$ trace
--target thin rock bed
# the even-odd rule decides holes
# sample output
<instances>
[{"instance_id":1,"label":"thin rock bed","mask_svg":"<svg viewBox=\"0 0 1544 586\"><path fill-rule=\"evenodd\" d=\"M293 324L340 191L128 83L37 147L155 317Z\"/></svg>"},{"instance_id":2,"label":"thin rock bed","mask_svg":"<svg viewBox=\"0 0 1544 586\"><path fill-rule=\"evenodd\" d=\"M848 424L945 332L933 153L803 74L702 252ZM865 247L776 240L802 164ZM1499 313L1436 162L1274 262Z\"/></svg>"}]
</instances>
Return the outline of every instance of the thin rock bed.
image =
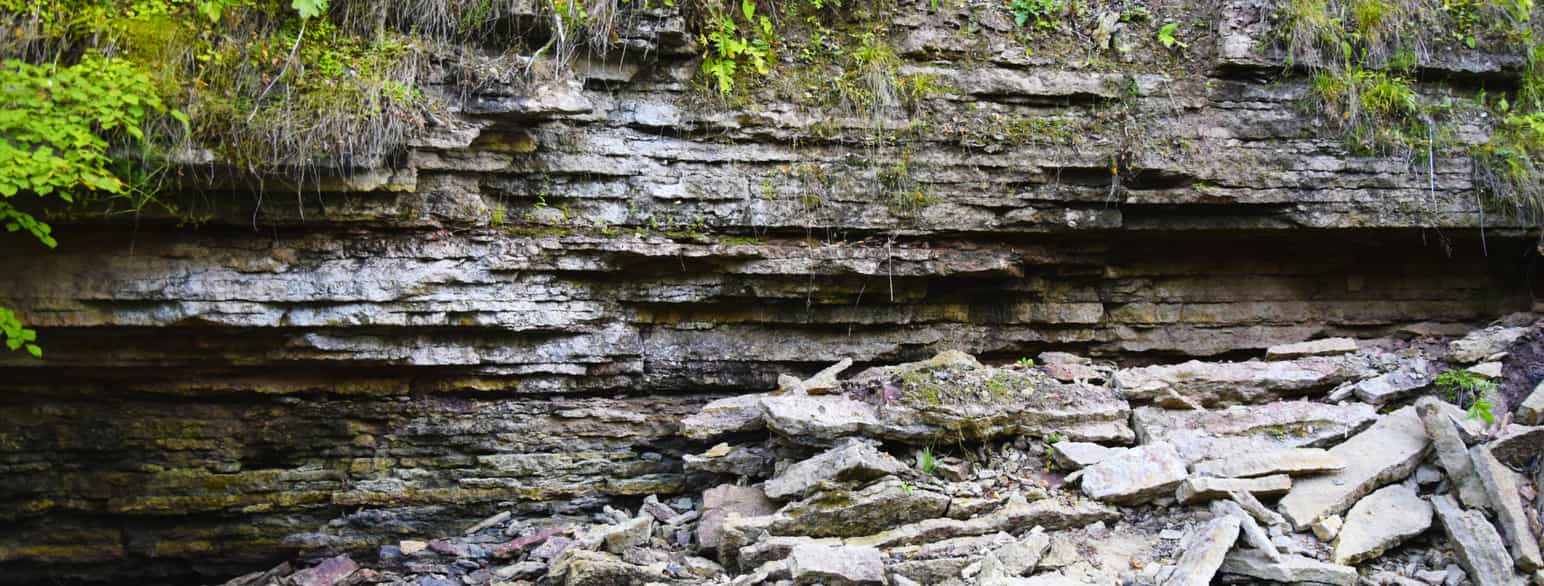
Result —
<instances>
[{"instance_id":1,"label":"thin rock bed","mask_svg":"<svg viewBox=\"0 0 1544 586\"><path fill-rule=\"evenodd\" d=\"M232 580L228 586L376 584L461 585L493 584L608 585L612 584L985 585L1125 584L1193 586L1215 583L1383 584L1508 586L1544 582L1538 493L1544 429L1514 422L1512 411L1539 398L1494 396L1490 411L1453 405L1436 375L1440 367L1496 374L1535 367L1508 363L1507 347L1538 329L1510 321L1440 346L1428 340L1361 343L1346 339L1317 340L1269 349L1266 360L1160 365L1120 370L1059 352L1005 366L988 366L965 354L947 351L927 361L869 369L843 381L847 360L806 379L784 376L777 391L723 399L682 420L682 433L704 449L683 459L689 481L704 490L683 496L651 496L627 511L609 506L584 518L524 519L503 512L454 537L384 545L364 566L343 555L295 571L290 565Z\"/></svg>"}]
</instances>

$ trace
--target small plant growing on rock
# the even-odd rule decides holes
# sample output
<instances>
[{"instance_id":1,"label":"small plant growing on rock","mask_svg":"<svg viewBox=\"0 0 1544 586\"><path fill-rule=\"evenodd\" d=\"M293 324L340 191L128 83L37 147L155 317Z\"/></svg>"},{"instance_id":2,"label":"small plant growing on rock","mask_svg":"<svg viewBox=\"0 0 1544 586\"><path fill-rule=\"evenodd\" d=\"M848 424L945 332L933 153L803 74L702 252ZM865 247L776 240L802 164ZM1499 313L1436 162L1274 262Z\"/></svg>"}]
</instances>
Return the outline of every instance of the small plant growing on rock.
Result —
<instances>
[{"instance_id":1,"label":"small plant growing on rock","mask_svg":"<svg viewBox=\"0 0 1544 586\"><path fill-rule=\"evenodd\" d=\"M1478 374L1463 369L1451 369L1440 374L1435 380L1436 386L1444 391L1449 401L1467 408L1468 417L1484 420L1488 425L1494 424L1495 418L1491 411L1493 405L1489 398L1496 389L1495 383Z\"/></svg>"},{"instance_id":2,"label":"small plant growing on rock","mask_svg":"<svg viewBox=\"0 0 1544 586\"><path fill-rule=\"evenodd\" d=\"M1172 48L1177 47L1186 49L1189 45L1181 41L1176 37L1175 32L1179 25L1179 22L1171 22L1161 27L1157 34L1157 40L1166 48Z\"/></svg>"},{"instance_id":3,"label":"small plant growing on rock","mask_svg":"<svg viewBox=\"0 0 1544 586\"><path fill-rule=\"evenodd\" d=\"M1030 358L1025 357L1021 357L1016 363L1019 367L1026 369L1032 368L1036 365L1034 360Z\"/></svg>"},{"instance_id":4,"label":"small plant growing on rock","mask_svg":"<svg viewBox=\"0 0 1544 586\"><path fill-rule=\"evenodd\" d=\"M921 449L917 454L917 469L925 475L930 477L934 475L936 471L938 463L935 455L930 447Z\"/></svg>"}]
</instances>

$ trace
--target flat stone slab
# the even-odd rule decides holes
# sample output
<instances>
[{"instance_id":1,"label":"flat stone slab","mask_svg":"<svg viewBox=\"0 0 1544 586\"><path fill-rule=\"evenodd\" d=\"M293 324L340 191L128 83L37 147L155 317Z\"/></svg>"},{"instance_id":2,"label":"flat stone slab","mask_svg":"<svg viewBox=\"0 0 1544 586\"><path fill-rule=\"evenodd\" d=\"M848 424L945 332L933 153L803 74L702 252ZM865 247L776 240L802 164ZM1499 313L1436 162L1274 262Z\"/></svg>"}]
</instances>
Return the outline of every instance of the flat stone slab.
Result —
<instances>
[{"instance_id":1,"label":"flat stone slab","mask_svg":"<svg viewBox=\"0 0 1544 586\"><path fill-rule=\"evenodd\" d=\"M1431 498L1431 503L1443 528L1470 580L1477 586L1520 586L1526 583L1525 578L1517 573L1501 536L1480 511L1464 510L1450 495L1437 495Z\"/></svg>"},{"instance_id":2,"label":"flat stone slab","mask_svg":"<svg viewBox=\"0 0 1544 586\"><path fill-rule=\"evenodd\" d=\"M1529 331L1530 327L1509 327L1493 326L1471 332L1460 339L1449 343L1449 359L1454 362L1468 364L1477 363L1499 352L1504 352L1506 348Z\"/></svg>"},{"instance_id":3,"label":"flat stone slab","mask_svg":"<svg viewBox=\"0 0 1544 586\"><path fill-rule=\"evenodd\" d=\"M1326 356L1355 353L1358 349L1357 343L1353 338L1329 338L1267 347L1266 356L1267 360L1280 360L1314 356Z\"/></svg>"},{"instance_id":4,"label":"flat stone slab","mask_svg":"<svg viewBox=\"0 0 1544 586\"><path fill-rule=\"evenodd\" d=\"M1412 473L1430 448L1424 427L1414 408L1407 406L1387 415L1371 427L1329 450L1331 454L1341 457L1347 464L1346 468L1330 474L1299 479L1278 504L1278 509L1297 530L1303 530L1320 517L1343 513L1359 499L1380 487L1404 478Z\"/></svg>"},{"instance_id":5,"label":"flat stone slab","mask_svg":"<svg viewBox=\"0 0 1544 586\"><path fill-rule=\"evenodd\" d=\"M1081 484L1082 491L1089 496L1098 500L1119 503L1139 503L1171 493L1187 476L1186 466L1173 446L1166 443L1157 443L1139 446L1105 459L1094 465L1083 469Z\"/></svg>"},{"instance_id":6,"label":"flat stone slab","mask_svg":"<svg viewBox=\"0 0 1544 586\"><path fill-rule=\"evenodd\" d=\"M1196 463L1192 468L1197 475L1236 478L1271 475L1275 474L1306 475L1337 471L1345 468L1346 464L1343 458L1318 448L1289 448L1269 451L1241 453L1218 459Z\"/></svg>"},{"instance_id":7,"label":"flat stone slab","mask_svg":"<svg viewBox=\"0 0 1544 586\"><path fill-rule=\"evenodd\" d=\"M1207 411L1175 410L1153 407L1138 407L1133 410L1133 426L1140 443L1166 442L1174 445L1187 463L1226 458L1239 454L1270 452L1287 448L1328 447L1372 424L1378 418L1374 406L1358 403L1339 405L1300 401L1283 401Z\"/></svg>"},{"instance_id":8,"label":"flat stone slab","mask_svg":"<svg viewBox=\"0 0 1544 586\"><path fill-rule=\"evenodd\" d=\"M1256 550L1235 549L1227 555L1219 570L1221 574L1241 576L1270 582L1292 584L1320 584L1336 586L1355 586L1358 582L1359 575L1355 567L1327 563L1299 555L1281 555L1279 562Z\"/></svg>"},{"instance_id":9,"label":"flat stone slab","mask_svg":"<svg viewBox=\"0 0 1544 586\"><path fill-rule=\"evenodd\" d=\"M760 487L739 486L730 484L725 484L703 491L703 513L697 529L698 542L705 547L715 547L720 543L723 523L730 515L749 517L766 515L775 511L776 507L765 495Z\"/></svg>"},{"instance_id":10,"label":"flat stone slab","mask_svg":"<svg viewBox=\"0 0 1544 586\"><path fill-rule=\"evenodd\" d=\"M828 586L857 586L880 585L885 583L883 556L879 550L873 547L851 546L833 546L818 544L806 544L793 547L788 559L788 566L794 583L800 585L822 584Z\"/></svg>"},{"instance_id":11,"label":"flat stone slab","mask_svg":"<svg viewBox=\"0 0 1544 586\"><path fill-rule=\"evenodd\" d=\"M682 419L680 432L687 437L699 440L713 439L733 433L755 431L764 428L760 403L761 394L729 397L713 401L703 406L699 412Z\"/></svg>"},{"instance_id":12,"label":"flat stone slab","mask_svg":"<svg viewBox=\"0 0 1544 586\"><path fill-rule=\"evenodd\" d=\"M1541 381L1525 399L1519 405L1515 414L1515 422L1527 425L1538 425L1544 422L1544 381Z\"/></svg>"},{"instance_id":13,"label":"flat stone slab","mask_svg":"<svg viewBox=\"0 0 1544 586\"><path fill-rule=\"evenodd\" d=\"M1544 426L1508 425L1489 445L1492 454L1503 463L1516 470L1528 469L1535 457L1544 452Z\"/></svg>"},{"instance_id":14,"label":"flat stone slab","mask_svg":"<svg viewBox=\"0 0 1544 586\"><path fill-rule=\"evenodd\" d=\"M1047 498L1027 503L1021 496L1012 497L1003 507L967 520L944 518L929 519L872 535L847 539L848 543L886 548L911 544L931 543L958 537L983 535L1004 531L1020 530L1025 527L1041 526L1048 530L1055 530L1082 526L1098 522L1114 522L1121 514L1114 508L1084 499Z\"/></svg>"},{"instance_id":15,"label":"flat stone slab","mask_svg":"<svg viewBox=\"0 0 1544 586\"><path fill-rule=\"evenodd\" d=\"M1415 406L1428 437L1432 440L1438 463L1445 471L1448 478L1454 485L1460 501L1465 505L1472 508L1485 507L1487 499L1479 479L1473 472L1472 459L1454 421L1444 403L1438 399L1428 396L1418 400Z\"/></svg>"},{"instance_id":16,"label":"flat stone slab","mask_svg":"<svg viewBox=\"0 0 1544 586\"><path fill-rule=\"evenodd\" d=\"M1090 442L1062 441L1051 445L1050 452L1053 462L1063 469L1080 469L1096 464L1106 458L1120 453L1128 449L1123 447L1109 447Z\"/></svg>"},{"instance_id":17,"label":"flat stone slab","mask_svg":"<svg viewBox=\"0 0 1544 586\"><path fill-rule=\"evenodd\" d=\"M1382 555L1385 551L1429 529L1432 523L1432 507L1409 486L1399 484L1384 487L1359 500L1346 516L1334 544L1333 561L1337 564L1353 564Z\"/></svg>"},{"instance_id":18,"label":"flat stone slab","mask_svg":"<svg viewBox=\"0 0 1544 586\"><path fill-rule=\"evenodd\" d=\"M1175 496L1182 503L1187 504L1195 502L1227 498L1233 492L1259 495L1274 496L1286 493L1292 486L1292 478L1283 474L1270 476L1250 478L1226 478L1193 476L1185 479L1177 488Z\"/></svg>"},{"instance_id":19,"label":"flat stone slab","mask_svg":"<svg viewBox=\"0 0 1544 586\"><path fill-rule=\"evenodd\" d=\"M1161 365L1118 370L1114 376L1116 387L1133 403L1150 403L1172 408L1183 408L1199 405L1207 407L1264 403L1302 396L1346 382L1363 379L1377 374L1365 358L1355 355L1342 355L1279 361L1211 362L1191 361L1175 365Z\"/></svg>"},{"instance_id":20,"label":"flat stone slab","mask_svg":"<svg viewBox=\"0 0 1544 586\"><path fill-rule=\"evenodd\" d=\"M1470 450L1476 476L1480 481L1517 567L1524 572L1532 572L1544 566L1537 538L1524 511L1519 490L1520 479L1518 474L1507 467L1495 457L1487 446L1477 445Z\"/></svg>"},{"instance_id":21,"label":"flat stone slab","mask_svg":"<svg viewBox=\"0 0 1544 586\"><path fill-rule=\"evenodd\" d=\"M778 518L771 527L774 535L802 535L816 537L849 537L873 534L894 527L944 515L950 504L949 496L920 487L911 487L897 479L889 478L856 490L830 489L817 492L803 500L790 503L778 511Z\"/></svg>"},{"instance_id":22,"label":"flat stone slab","mask_svg":"<svg viewBox=\"0 0 1544 586\"><path fill-rule=\"evenodd\" d=\"M1238 518L1231 516L1222 516L1200 526L1182 540L1179 550L1183 552L1173 572L1168 579L1162 582L1162 586L1208 586L1224 562L1227 554L1239 537L1241 526Z\"/></svg>"},{"instance_id":23,"label":"flat stone slab","mask_svg":"<svg viewBox=\"0 0 1544 586\"><path fill-rule=\"evenodd\" d=\"M1395 370L1357 383L1351 389L1358 399L1373 405L1382 405L1405 399L1426 388L1434 382L1435 376L1428 361L1421 359L1416 359Z\"/></svg>"},{"instance_id":24,"label":"flat stone slab","mask_svg":"<svg viewBox=\"0 0 1544 586\"><path fill-rule=\"evenodd\" d=\"M861 482L871 480L887 475L898 475L906 472L908 467L888 454L881 451L871 442L851 439L827 451L789 466L780 474L766 482L763 487L768 497L778 499L801 497L811 489L824 482Z\"/></svg>"}]
</instances>

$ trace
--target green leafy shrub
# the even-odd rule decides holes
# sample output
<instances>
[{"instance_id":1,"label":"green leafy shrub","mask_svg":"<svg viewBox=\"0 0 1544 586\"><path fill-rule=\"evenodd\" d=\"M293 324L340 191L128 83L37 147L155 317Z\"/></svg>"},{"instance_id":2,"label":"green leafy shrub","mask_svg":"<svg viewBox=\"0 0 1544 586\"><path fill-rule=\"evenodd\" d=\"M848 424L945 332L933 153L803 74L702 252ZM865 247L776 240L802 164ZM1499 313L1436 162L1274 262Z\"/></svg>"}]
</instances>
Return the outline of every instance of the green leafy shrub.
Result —
<instances>
[{"instance_id":1,"label":"green leafy shrub","mask_svg":"<svg viewBox=\"0 0 1544 586\"><path fill-rule=\"evenodd\" d=\"M1436 387L1444 391L1449 401L1466 408L1468 417L1482 419L1488 424L1494 424L1495 418L1491 411L1492 407L1491 397L1497 388L1496 384L1487 378L1467 370L1451 369L1440 374L1435 380Z\"/></svg>"},{"instance_id":2,"label":"green leafy shrub","mask_svg":"<svg viewBox=\"0 0 1544 586\"><path fill-rule=\"evenodd\" d=\"M742 33L742 25L737 23L733 11L715 10L710 18L715 28L698 40L710 47L704 57L701 70L713 79L719 92L726 95L733 91L737 73L748 70L764 75L770 72L774 56L771 42L775 38L772 22L765 16L758 16L754 0L742 0L739 13L743 17L744 27L753 33L749 38ZM710 6L718 6L710 2Z\"/></svg>"},{"instance_id":3,"label":"green leafy shrub","mask_svg":"<svg viewBox=\"0 0 1544 586\"><path fill-rule=\"evenodd\" d=\"M1048 29L1057 27L1067 8L1066 0L1012 0L1009 5L1009 10L1012 14L1017 25L1023 27L1033 23L1036 28Z\"/></svg>"}]
</instances>

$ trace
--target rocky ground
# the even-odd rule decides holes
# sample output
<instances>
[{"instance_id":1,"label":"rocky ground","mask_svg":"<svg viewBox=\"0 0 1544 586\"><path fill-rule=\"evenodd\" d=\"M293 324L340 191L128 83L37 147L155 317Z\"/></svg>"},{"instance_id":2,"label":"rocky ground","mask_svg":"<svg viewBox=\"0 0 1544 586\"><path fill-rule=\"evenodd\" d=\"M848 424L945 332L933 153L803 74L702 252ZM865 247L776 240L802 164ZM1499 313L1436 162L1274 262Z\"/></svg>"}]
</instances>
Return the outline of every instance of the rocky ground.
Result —
<instances>
[{"instance_id":1,"label":"rocky ground","mask_svg":"<svg viewBox=\"0 0 1544 586\"><path fill-rule=\"evenodd\" d=\"M946 351L927 361L868 369L845 379L846 360L806 379L785 375L774 392L719 399L681 422L682 435L709 448L684 463L700 493L648 498L624 511L610 506L588 518L518 518L506 511L451 537L384 545L376 554L285 565L230 581L227 586L378 584L826 584L1116 584L1199 585L1213 583L1500 585L1543 583L1538 497L1544 390L1535 390L1540 326L1533 315L1515 315L1458 339L1318 340L1270 348L1263 358L1237 362L1190 362L1119 369L1069 354L1048 353L1010 365L986 366L967 354Z\"/></svg>"}]
</instances>

